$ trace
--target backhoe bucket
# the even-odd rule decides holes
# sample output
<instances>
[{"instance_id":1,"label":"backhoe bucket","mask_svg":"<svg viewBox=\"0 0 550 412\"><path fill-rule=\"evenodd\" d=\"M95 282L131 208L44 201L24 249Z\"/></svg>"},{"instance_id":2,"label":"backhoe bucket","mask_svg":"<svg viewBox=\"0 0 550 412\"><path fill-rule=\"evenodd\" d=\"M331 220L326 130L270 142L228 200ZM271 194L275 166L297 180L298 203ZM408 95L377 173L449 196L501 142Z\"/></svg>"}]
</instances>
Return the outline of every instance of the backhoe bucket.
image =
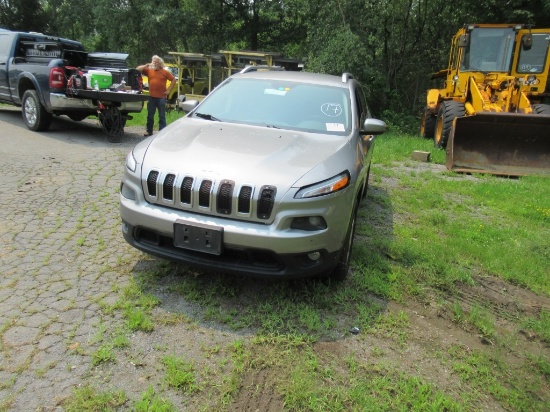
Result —
<instances>
[{"instance_id":1,"label":"backhoe bucket","mask_svg":"<svg viewBox=\"0 0 550 412\"><path fill-rule=\"evenodd\" d=\"M449 170L460 172L469 172L488 173L498 175L518 176L534 174L550 175L550 116L534 114L498 113L478 113L478 114L455 119L449 138L446 151L446 165Z\"/></svg>"}]
</instances>

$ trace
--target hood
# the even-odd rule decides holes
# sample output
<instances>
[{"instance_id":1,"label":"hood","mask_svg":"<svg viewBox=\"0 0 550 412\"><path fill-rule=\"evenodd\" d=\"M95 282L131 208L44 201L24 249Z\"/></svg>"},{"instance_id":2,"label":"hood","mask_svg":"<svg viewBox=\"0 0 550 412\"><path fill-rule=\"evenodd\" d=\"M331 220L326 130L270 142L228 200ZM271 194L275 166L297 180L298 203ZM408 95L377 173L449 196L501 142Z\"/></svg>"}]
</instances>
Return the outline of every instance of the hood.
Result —
<instances>
[{"instance_id":1,"label":"hood","mask_svg":"<svg viewBox=\"0 0 550 412\"><path fill-rule=\"evenodd\" d=\"M153 169L174 173L219 180L224 178L241 184L274 185L285 192L302 176L338 151L349 140L345 137L301 132L263 127L208 121L188 118L184 118L168 126L153 140L148 149L143 164L143 170L146 174Z\"/></svg>"}]
</instances>

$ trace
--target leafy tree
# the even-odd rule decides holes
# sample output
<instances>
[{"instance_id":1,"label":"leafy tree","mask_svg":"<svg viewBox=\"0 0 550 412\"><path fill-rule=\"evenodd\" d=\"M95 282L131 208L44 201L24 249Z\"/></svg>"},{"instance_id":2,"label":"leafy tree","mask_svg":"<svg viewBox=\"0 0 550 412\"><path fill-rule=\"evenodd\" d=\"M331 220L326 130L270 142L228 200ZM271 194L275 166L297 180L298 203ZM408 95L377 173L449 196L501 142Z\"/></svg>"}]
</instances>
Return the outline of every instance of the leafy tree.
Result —
<instances>
[{"instance_id":1,"label":"leafy tree","mask_svg":"<svg viewBox=\"0 0 550 412\"><path fill-rule=\"evenodd\" d=\"M47 26L40 0L0 0L0 26L10 30L19 31L27 31L46 32Z\"/></svg>"}]
</instances>

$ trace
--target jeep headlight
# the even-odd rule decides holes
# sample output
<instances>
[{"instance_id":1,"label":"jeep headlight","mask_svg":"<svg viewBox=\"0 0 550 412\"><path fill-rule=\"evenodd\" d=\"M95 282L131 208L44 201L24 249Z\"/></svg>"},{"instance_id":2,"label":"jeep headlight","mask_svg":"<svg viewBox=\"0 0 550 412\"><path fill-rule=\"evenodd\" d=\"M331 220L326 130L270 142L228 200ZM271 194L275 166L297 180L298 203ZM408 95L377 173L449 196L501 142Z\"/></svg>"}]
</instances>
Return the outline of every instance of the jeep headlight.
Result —
<instances>
[{"instance_id":1,"label":"jeep headlight","mask_svg":"<svg viewBox=\"0 0 550 412\"><path fill-rule=\"evenodd\" d=\"M302 188L298 191L294 197L297 199L301 199L314 197L321 196L329 194L336 192L345 188L349 185L350 181L350 175L348 171L345 171L336 176L324 181L311 185Z\"/></svg>"}]
</instances>

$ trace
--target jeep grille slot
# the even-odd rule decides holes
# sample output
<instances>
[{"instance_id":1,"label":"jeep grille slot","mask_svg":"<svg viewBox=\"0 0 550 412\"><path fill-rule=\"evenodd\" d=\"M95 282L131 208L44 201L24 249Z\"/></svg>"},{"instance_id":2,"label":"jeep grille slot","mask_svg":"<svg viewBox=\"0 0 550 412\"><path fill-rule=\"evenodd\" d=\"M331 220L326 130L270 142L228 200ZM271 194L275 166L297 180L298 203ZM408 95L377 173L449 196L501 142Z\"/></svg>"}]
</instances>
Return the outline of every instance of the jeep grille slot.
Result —
<instances>
[{"instance_id":1,"label":"jeep grille slot","mask_svg":"<svg viewBox=\"0 0 550 412\"><path fill-rule=\"evenodd\" d=\"M199 206L202 207L209 208L210 206L210 196L213 182L210 180L203 180L200 186L199 193Z\"/></svg>"},{"instance_id":2,"label":"jeep grille slot","mask_svg":"<svg viewBox=\"0 0 550 412\"><path fill-rule=\"evenodd\" d=\"M227 178L212 178L212 176L205 176L175 173L173 169L168 171L157 169L145 172L146 179L142 182L144 194L149 202L176 209L228 218L235 218L240 220L251 221L264 224L272 218L276 198L277 188L268 184L256 186L249 181L241 182Z\"/></svg>"},{"instance_id":3,"label":"jeep grille slot","mask_svg":"<svg viewBox=\"0 0 550 412\"><path fill-rule=\"evenodd\" d=\"M181 203L190 205L191 204L193 183L194 179L191 177L185 177L183 180L180 192Z\"/></svg>"},{"instance_id":4,"label":"jeep grille slot","mask_svg":"<svg viewBox=\"0 0 550 412\"><path fill-rule=\"evenodd\" d=\"M257 216L261 219L269 219L271 214L274 203L276 191L274 187L269 186L265 186L261 188L260 193L258 200Z\"/></svg>"},{"instance_id":5,"label":"jeep grille slot","mask_svg":"<svg viewBox=\"0 0 550 412\"><path fill-rule=\"evenodd\" d=\"M151 171L148 176L147 181L147 187L149 195L149 196L156 197L157 195L156 185L159 174L159 172L157 171Z\"/></svg>"},{"instance_id":6,"label":"jeep grille slot","mask_svg":"<svg viewBox=\"0 0 550 412\"><path fill-rule=\"evenodd\" d=\"M231 214L231 209L233 189L234 183L230 181L222 181L219 187L216 201L217 207L217 212L219 213L228 215Z\"/></svg>"},{"instance_id":7,"label":"jeep grille slot","mask_svg":"<svg viewBox=\"0 0 550 412\"><path fill-rule=\"evenodd\" d=\"M167 200L173 200L174 196L173 191L175 179L176 176L173 174L169 174L165 177L163 185L163 198Z\"/></svg>"},{"instance_id":8,"label":"jeep grille slot","mask_svg":"<svg viewBox=\"0 0 550 412\"><path fill-rule=\"evenodd\" d=\"M243 186L240 191L238 199L238 211L239 213L248 214L250 213L251 205L252 187L248 186Z\"/></svg>"}]
</instances>

